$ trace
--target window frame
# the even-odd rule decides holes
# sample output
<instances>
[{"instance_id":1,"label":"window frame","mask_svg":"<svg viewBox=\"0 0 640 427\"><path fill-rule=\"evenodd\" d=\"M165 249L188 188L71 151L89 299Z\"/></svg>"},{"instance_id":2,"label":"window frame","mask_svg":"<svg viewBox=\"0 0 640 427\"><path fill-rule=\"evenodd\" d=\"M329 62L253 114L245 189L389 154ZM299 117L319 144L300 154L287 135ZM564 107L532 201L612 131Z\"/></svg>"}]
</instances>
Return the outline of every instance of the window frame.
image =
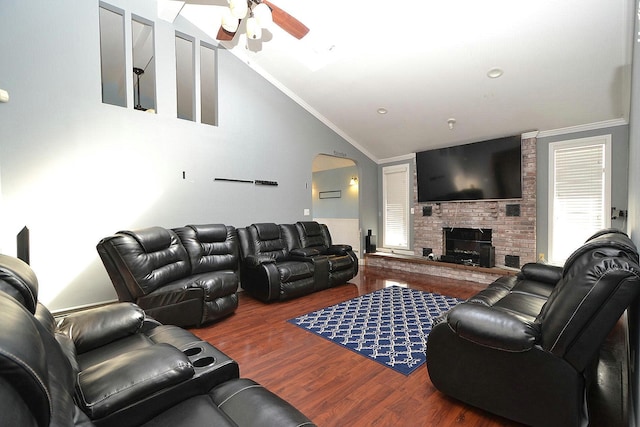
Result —
<instances>
[{"instance_id":1,"label":"window frame","mask_svg":"<svg viewBox=\"0 0 640 427\"><path fill-rule=\"evenodd\" d=\"M555 229L559 227L556 223L555 215L556 215L555 203L556 199L556 153L560 150L586 148L594 146L603 146L603 181L602 204L602 221L601 228L606 228L611 227L611 178L612 174L611 165L611 142L612 136L609 134L570 140L558 141L549 144L549 164L548 197L548 259L552 264L561 265L565 262L566 257L558 253L558 249L554 249L554 241ZM569 238L574 248L580 246L591 234L598 230L585 230L584 233L577 234L573 233L562 238Z\"/></svg>"},{"instance_id":2,"label":"window frame","mask_svg":"<svg viewBox=\"0 0 640 427\"><path fill-rule=\"evenodd\" d=\"M405 250L410 250L410 205L411 201L410 196L410 167L408 163L403 164L382 167L382 205L383 209L382 216L383 228L382 245L384 248ZM387 223L389 214L388 203L389 190L388 175L403 173L406 184L403 189L404 197L404 214L402 220L404 223L404 235L405 243L397 244L388 235L390 231Z\"/></svg>"}]
</instances>

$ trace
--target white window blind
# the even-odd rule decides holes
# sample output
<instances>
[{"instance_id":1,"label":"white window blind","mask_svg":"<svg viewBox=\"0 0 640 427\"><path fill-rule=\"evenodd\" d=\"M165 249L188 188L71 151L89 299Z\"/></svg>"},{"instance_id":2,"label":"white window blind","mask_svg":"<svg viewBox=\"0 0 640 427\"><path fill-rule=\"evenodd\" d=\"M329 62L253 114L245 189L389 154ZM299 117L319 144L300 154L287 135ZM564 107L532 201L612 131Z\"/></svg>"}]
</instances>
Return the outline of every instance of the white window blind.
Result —
<instances>
[{"instance_id":1,"label":"white window blind","mask_svg":"<svg viewBox=\"0 0 640 427\"><path fill-rule=\"evenodd\" d=\"M408 165L383 167L383 191L384 207L383 218L384 226L383 247L408 249L409 210L409 169Z\"/></svg>"},{"instance_id":2,"label":"white window blind","mask_svg":"<svg viewBox=\"0 0 640 427\"><path fill-rule=\"evenodd\" d=\"M599 137L551 144L550 149L550 208L551 212L550 219L549 259L556 264L560 264L591 235L599 230L610 226L610 207L608 186L610 173L609 160L609 146L607 138Z\"/></svg>"}]
</instances>

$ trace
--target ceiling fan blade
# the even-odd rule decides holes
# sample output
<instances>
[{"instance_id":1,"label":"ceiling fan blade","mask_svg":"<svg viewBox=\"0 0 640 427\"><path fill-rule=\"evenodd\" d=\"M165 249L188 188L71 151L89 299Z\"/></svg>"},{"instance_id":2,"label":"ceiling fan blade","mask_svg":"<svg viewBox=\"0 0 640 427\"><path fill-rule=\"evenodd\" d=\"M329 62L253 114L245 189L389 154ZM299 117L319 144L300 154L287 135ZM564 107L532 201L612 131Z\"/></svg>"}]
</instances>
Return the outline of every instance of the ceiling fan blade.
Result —
<instances>
[{"instance_id":1,"label":"ceiling fan blade","mask_svg":"<svg viewBox=\"0 0 640 427\"><path fill-rule=\"evenodd\" d=\"M272 12L273 22L282 28L282 29L298 39L302 38L311 30L295 18L280 8L269 1L265 0L261 1L271 8Z\"/></svg>"},{"instance_id":2,"label":"ceiling fan blade","mask_svg":"<svg viewBox=\"0 0 640 427\"><path fill-rule=\"evenodd\" d=\"M237 32L230 32L226 30L221 26L217 34L216 39L220 41L231 41L234 37L236 33Z\"/></svg>"}]
</instances>

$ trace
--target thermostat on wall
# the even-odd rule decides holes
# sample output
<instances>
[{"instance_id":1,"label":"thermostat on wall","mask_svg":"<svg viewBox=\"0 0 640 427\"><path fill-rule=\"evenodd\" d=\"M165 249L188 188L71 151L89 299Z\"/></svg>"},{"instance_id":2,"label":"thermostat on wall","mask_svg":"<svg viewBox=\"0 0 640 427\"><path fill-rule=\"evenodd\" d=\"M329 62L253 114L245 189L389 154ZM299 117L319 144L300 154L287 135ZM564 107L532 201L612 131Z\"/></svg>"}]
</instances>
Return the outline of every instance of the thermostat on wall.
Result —
<instances>
[{"instance_id":1,"label":"thermostat on wall","mask_svg":"<svg viewBox=\"0 0 640 427\"><path fill-rule=\"evenodd\" d=\"M0 102L5 103L9 102L9 94L6 90L0 89Z\"/></svg>"}]
</instances>

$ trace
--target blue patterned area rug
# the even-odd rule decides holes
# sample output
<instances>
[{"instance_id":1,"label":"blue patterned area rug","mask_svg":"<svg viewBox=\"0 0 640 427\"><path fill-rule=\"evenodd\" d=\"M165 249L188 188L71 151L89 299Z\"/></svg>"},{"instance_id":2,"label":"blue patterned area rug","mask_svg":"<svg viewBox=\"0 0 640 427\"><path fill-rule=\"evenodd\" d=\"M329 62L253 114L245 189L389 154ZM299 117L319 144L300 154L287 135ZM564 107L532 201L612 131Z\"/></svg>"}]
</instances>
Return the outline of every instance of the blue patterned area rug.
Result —
<instances>
[{"instance_id":1,"label":"blue patterned area rug","mask_svg":"<svg viewBox=\"0 0 640 427\"><path fill-rule=\"evenodd\" d=\"M411 289L394 286L368 294L288 320L293 324L303 328L331 341L372 359L405 375L409 375L426 361L425 353L427 337L431 329L433 320L463 300L447 296Z\"/></svg>"}]
</instances>

